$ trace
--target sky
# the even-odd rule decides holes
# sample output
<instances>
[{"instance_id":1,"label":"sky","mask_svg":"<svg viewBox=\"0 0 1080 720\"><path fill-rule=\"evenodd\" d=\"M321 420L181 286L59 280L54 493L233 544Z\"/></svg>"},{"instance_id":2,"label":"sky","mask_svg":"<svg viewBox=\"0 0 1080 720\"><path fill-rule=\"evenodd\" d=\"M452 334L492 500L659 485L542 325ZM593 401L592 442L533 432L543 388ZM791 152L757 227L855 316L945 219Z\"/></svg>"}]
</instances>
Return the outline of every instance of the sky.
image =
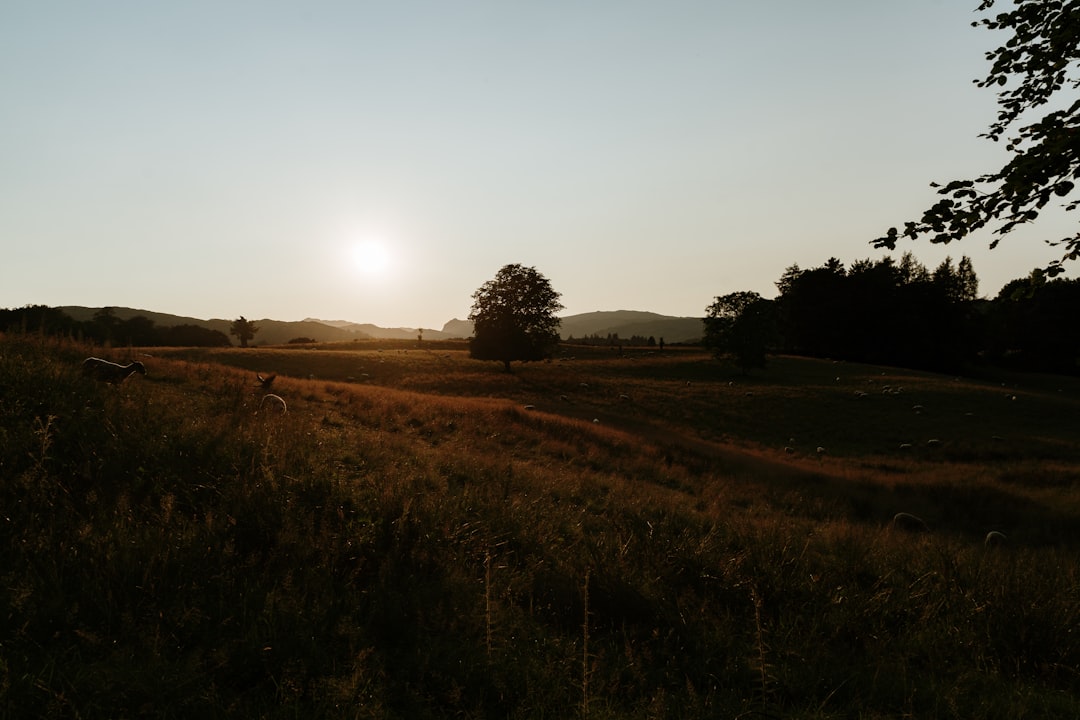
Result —
<instances>
[{"instance_id":1,"label":"sky","mask_svg":"<svg viewBox=\"0 0 1080 720\"><path fill-rule=\"evenodd\" d=\"M1002 147L980 137L997 114L995 94L972 83L989 69L984 54L1004 42L1003 36L972 26L977 0L775 0L766 3L719 0L492 0L298 1L0 0L0 308L34 304L130 307L197 318L320 319L435 329L470 312L473 292L510 262L536 267L562 295L563 315L621 309L700 317L716 296L748 289L772 298L784 269L885 257L870 241L922 213L937 198L930 184L996 171L1006 159ZM946 257L971 256L984 297L1061 255L1042 240L1072 234L1063 218L1053 216L989 249L989 233L946 246L903 240L893 257L908 249L931 270Z\"/></svg>"}]
</instances>

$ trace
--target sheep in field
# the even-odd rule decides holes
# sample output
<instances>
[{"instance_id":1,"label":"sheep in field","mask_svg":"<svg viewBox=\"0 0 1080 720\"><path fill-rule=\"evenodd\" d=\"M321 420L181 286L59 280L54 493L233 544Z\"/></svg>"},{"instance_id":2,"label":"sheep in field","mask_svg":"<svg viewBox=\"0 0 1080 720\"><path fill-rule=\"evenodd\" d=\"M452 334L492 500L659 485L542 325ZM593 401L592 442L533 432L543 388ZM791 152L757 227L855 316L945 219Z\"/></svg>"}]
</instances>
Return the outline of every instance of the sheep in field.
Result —
<instances>
[{"instance_id":1,"label":"sheep in field","mask_svg":"<svg viewBox=\"0 0 1080 720\"><path fill-rule=\"evenodd\" d=\"M259 407L260 412L268 403L271 409L276 409L283 413L287 412L287 405L284 399L278 395L270 393L264 395L260 402Z\"/></svg>"},{"instance_id":2,"label":"sheep in field","mask_svg":"<svg viewBox=\"0 0 1080 720\"><path fill-rule=\"evenodd\" d=\"M82 375L112 384L118 384L124 381L127 377L136 372L146 376L146 367L140 361L134 361L125 366L95 357L87 357L82 364Z\"/></svg>"},{"instance_id":3,"label":"sheep in field","mask_svg":"<svg viewBox=\"0 0 1080 720\"><path fill-rule=\"evenodd\" d=\"M912 514L905 512L899 512L893 518L891 527L901 530L912 532L924 532L928 531L928 527L922 519Z\"/></svg>"}]
</instances>

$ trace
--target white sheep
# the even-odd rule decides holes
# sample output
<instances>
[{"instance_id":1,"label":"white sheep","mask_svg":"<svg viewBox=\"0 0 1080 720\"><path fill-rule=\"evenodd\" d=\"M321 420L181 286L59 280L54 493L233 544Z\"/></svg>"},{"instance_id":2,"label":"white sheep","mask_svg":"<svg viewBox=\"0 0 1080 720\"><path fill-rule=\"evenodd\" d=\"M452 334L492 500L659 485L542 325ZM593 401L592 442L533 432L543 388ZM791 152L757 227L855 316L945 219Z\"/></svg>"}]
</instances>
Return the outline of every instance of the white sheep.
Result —
<instances>
[{"instance_id":1,"label":"white sheep","mask_svg":"<svg viewBox=\"0 0 1080 720\"><path fill-rule=\"evenodd\" d=\"M134 361L125 366L95 357L87 357L82 364L82 372L84 376L91 377L112 384L118 384L124 381L127 377L136 372L146 376L146 367L140 361Z\"/></svg>"},{"instance_id":2,"label":"white sheep","mask_svg":"<svg viewBox=\"0 0 1080 720\"><path fill-rule=\"evenodd\" d=\"M278 395L269 393L264 395L260 403L259 408L260 412L266 404L270 403L271 407L279 409L281 413L287 412L287 405L284 399Z\"/></svg>"},{"instance_id":3,"label":"white sheep","mask_svg":"<svg viewBox=\"0 0 1080 720\"><path fill-rule=\"evenodd\" d=\"M899 512L893 517L892 526L894 528L911 532L924 532L928 531L928 527L922 519L912 514L905 512Z\"/></svg>"}]
</instances>

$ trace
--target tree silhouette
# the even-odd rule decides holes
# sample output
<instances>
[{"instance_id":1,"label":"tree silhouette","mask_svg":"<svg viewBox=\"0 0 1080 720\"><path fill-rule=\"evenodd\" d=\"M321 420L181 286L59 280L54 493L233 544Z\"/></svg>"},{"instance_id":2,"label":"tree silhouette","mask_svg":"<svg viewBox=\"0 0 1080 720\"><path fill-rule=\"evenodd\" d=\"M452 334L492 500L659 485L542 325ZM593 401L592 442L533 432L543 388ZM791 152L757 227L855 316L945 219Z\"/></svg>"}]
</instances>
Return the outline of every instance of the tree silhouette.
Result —
<instances>
[{"instance_id":1,"label":"tree silhouette","mask_svg":"<svg viewBox=\"0 0 1080 720\"><path fill-rule=\"evenodd\" d=\"M988 349L994 360L1004 365L1018 369L1071 374L1080 374L1080 335L1070 331L1080 310L1080 280L1048 279L1043 271L1036 269L1028 277L1012 281L1003 287L993 304L990 318L992 347Z\"/></svg>"},{"instance_id":2,"label":"tree silhouette","mask_svg":"<svg viewBox=\"0 0 1080 720\"><path fill-rule=\"evenodd\" d=\"M538 360L548 357L559 339L558 328L560 321L556 313L564 307L558 302L561 295L552 288L549 281L534 268L512 263L501 268L494 279L483 284L472 296L474 302L469 317L475 327L469 344L470 356L477 359L502 361L508 373L512 361L525 361Z\"/></svg>"},{"instance_id":3,"label":"tree silhouette","mask_svg":"<svg viewBox=\"0 0 1080 720\"><path fill-rule=\"evenodd\" d=\"M120 320L116 316L115 307L104 307L94 312L93 321L97 336L104 342L111 342L115 339L117 330L120 324Z\"/></svg>"},{"instance_id":4,"label":"tree silhouette","mask_svg":"<svg viewBox=\"0 0 1080 720\"><path fill-rule=\"evenodd\" d=\"M766 367L766 352L775 334L775 326L772 301L763 299L757 292L743 291L720 296L706 309L704 343L718 357L731 356L744 374L753 368Z\"/></svg>"},{"instance_id":5,"label":"tree silhouette","mask_svg":"<svg viewBox=\"0 0 1080 720\"><path fill-rule=\"evenodd\" d=\"M150 346L158 344L160 340L160 335L153 321L143 315L136 315L118 324L117 328L118 338L126 344L138 346Z\"/></svg>"},{"instance_id":6,"label":"tree silhouette","mask_svg":"<svg viewBox=\"0 0 1080 720\"><path fill-rule=\"evenodd\" d=\"M948 258L933 273L907 252L898 264L888 257L876 261L864 260L853 263L849 271L833 258L822 267L801 271L796 265L788 268L777 285L780 292L777 302L783 350L795 354L943 370L957 370L974 357L982 329L976 301L978 281L969 258L964 257L957 266Z\"/></svg>"},{"instance_id":7,"label":"tree silhouette","mask_svg":"<svg viewBox=\"0 0 1080 720\"><path fill-rule=\"evenodd\" d=\"M905 223L903 231L891 227L885 236L873 241L874 246L894 249L899 236L915 239L926 234L934 244L958 240L992 223L998 223L991 249L1016 226L1032 222L1051 200L1069 197L1080 174L1080 102L1066 95L1080 86L1077 62L1080 58L1080 3L1057 0L1015 0L1010 10L972 23L996 31L1012 31L1008 42L986 55L993 64L985 79L975 81L981 88L1013 86L998 93L999 116L982 136L996 142L1002 139L1018 121L1026 122L1032 112L1053 101L1063 108L1047 112L1042 118L1018 128L1005 146L1013 157L1001 169L969 180L955 180L943 186L933 183L943 197L925 212L919 221ZM1063 272L1063 262L1080 258L1080 233L1048 243L1065 248L1064 256L1046 268L1051 277ZM978 11L988 11L994 4L994 0L983 0ZM1068 210L1076 209L1080 201L1074 199L1063 206Z\"/></svg>"},{"instance_id":8,"label":"tree silhouette","mask_svg":"<svg viewBox=\"0 0 1080 720\"><path fill-rule=\"evenodd\" d=\"M230 327L230 334L236 336L240 341L242 348L248 347L248 341L254 338L259 329L254 322L246 319L241 315L240 318L234 321Z\"/></svg>"}]
</instances>

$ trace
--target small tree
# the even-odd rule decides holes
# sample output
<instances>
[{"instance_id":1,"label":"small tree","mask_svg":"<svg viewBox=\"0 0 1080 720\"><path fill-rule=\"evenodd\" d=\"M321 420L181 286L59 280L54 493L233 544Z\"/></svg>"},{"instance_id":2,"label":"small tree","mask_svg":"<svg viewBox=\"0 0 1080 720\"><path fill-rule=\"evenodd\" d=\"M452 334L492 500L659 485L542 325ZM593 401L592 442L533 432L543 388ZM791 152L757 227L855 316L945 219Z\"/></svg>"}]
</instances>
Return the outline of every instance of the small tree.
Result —
<instances>
[{"instance_id":1,"label":"small tree","mask_svg":"<svg viewBox=\"0 0 1080 720\"><path fill-rule=\"evenodd\" d=\"M713 350L715 357L732 356L737 366L745 373L754 368L766 367L766 351L774 333L774 323L772 302L764 299L756 292L743 291L720 296L706 309L704 345Z\"/></svg>"},{"instance_id":2,"label":"small tree","mask_svg":"<svg viewBox=\"0 0 1080 720\"><path fill-rule=\"evenodd\" d=\"M242 316L233 322L230 327L230 334L236 336L240 341L242 348L248 347L248 341L254 338L259 329L253 321L249 321Z\"/></svg>"},{"instance_id":3,"label":"small tree","mask_svg":"<svg viewBox=\"0 0 1080 720\"><path fill-rule=\"evenodd\" d=\"M539 360L549 356L559 339L558 328L560 321L556 313L563 308L559 301L561 295L552 288L549 281L534 268L512 263L501 268L494 279L483 284L472 296L474 301L469 317L475 327L469 344L470 356L477 359L502 361L508 373L512 361Z\"/></svg>"}]
</instances>

